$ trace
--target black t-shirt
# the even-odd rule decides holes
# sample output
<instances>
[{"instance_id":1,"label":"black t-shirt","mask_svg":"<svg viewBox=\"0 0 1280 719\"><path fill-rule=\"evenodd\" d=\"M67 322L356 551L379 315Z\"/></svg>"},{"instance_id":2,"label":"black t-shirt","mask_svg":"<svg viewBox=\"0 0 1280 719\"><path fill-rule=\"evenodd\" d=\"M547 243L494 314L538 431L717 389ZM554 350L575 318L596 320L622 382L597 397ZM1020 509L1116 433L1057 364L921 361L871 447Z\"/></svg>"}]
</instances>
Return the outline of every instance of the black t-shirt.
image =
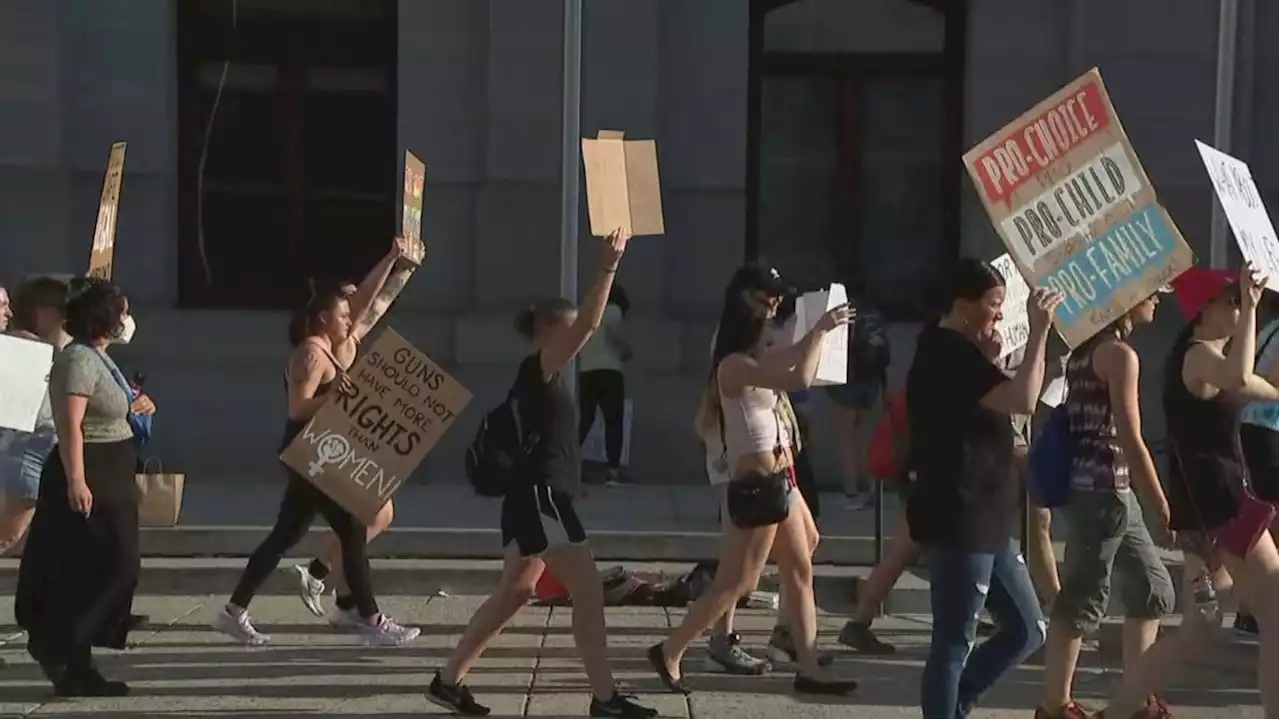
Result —
<instances>
[{"instance_id":1,"label":"black t-shirt","mask_svg":"<svg viewBox=\"0 0 1280 719\"><path fill-rule=\"evenodd\" d=\"M558 372L549 382L543 380L539 354L535 353L525 358L519 368L516 383L516 396L519 402L521 420L527 430L537 435L539 440L531 456L531 481L570 494L576 493L580 482L581 463L578 430L577 409Z\"/></svg>"},{"instance_id":2,"label":"black t-shirt","mask_svg":"<svg viewBox=\"0 0 1280 719\"><path fill-rule=\"evenodd\" d=\"M1013 444L1008 415L989 410L980 404L981 398L1007 378L972 342L953 330L933 326L921 333L907 379L906 397L912 449L911 464L917 476L906 509L911 538L916 542L969 551L992 552L1007 548L1019 516L1018 487L1012 471Z\"/></svg>"}]
</instances>

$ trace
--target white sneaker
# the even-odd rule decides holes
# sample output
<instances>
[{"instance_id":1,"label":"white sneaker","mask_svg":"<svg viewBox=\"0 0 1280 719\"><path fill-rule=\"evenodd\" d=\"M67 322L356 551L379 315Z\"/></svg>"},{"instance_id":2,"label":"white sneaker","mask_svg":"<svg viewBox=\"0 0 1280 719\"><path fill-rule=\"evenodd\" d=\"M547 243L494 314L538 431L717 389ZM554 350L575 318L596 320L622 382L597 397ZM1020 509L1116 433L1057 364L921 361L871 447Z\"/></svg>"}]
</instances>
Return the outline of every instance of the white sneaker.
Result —
<instances>
[{"instance_id":1,"label":"white sneaker","mask_svg":"<svg viewBox=\"0 0 1280 719\"><path fill-rule=\"evenodd\" d=\"M329 617L329 623L334 627L347 629L358 628L365 623L356 609L343 609L335 607Z\"/></svg>"},{"instance_id":2,"label":"white sneaker","mask_svg":"<svg viewBox=\"0 0 1280 719\"><path fill-rule=\"evenodd\" d=\"M306 565L295 565L293 569L297 575L299 596L305 607L316 617L323 617L325 613L322 603L322 598L326 591L325 583L321 580L314 578Z\"/></svg>"},{"instance_id":3,"label":"white sneaker","mask_svg":"<svg viewBox=\"0 0 1280 719\"><path fill-rule=\"evenodd\" d=\"M410 642L419 636L421 629L414 627L404 627L398 624L387 615L383 614L377 618L376 623L371 624L360 620L359 632L363 635L366 643L372 646L402 646Z\"/></svg>"},{"instance_id":4,"label":"white sneaker","mask_svg":"<svg viewBox=\"0 0 1280 719\"><path fill-rule=\"evenodd\" d=\"M215 615L212 625L214 629L227 635L247 646L264 646L270 641L270 637L257 631L253 626L247 611L235 613L225 606Z\"/></svg>"}]
</instances>

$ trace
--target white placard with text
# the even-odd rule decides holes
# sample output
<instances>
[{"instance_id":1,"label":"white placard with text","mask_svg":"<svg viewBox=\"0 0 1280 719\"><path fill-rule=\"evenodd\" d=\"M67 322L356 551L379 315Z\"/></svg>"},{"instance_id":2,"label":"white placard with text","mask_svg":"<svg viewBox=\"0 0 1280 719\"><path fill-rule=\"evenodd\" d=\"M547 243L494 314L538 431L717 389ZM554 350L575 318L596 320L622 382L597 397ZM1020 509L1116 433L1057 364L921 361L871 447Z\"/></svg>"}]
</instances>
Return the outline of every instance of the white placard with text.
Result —
<instances>
[{"instance_id":1,"label":"white placard with text","mask_svg":"<svg viewBox=\"0 0 1280 719\"><path fill-rule=\"evenodd\" d=\"M1247 164L1197 140L1196 144L1243 257L1268 278L1267 287L1280 292L1280 241Z\"/></svg>"},{"instance_id":2,"label":"white placard with text","mask_svg":"<svg viewBox=\"0 0 1280 719\"><path fill-rule=\"evenodd\" d=\"M48 391L48 381L53 358L53 346L47 343L0 334L0 427L27 432L33 431L37 417Z\"/></svg>"},{"instance_id":3,"label":"white placard with text","mask_svg":"<svg viewBox=\"0 0 1280 719\"><path fill-rule=\"evenodd\" d=\"M793 342L797 342L812 329L826 312L849 301L845 287L839 283L833 283L829 289L807 293L798 298L796 304L795 331ZM838 385L847 383L848 349L850 328L845 326L827 334L822 343L820 358L814 386Z\"/></svg>"},{"instance_id":4,"label":"white placard with text","mask_svg":"<svg viewBox=\"0 0 1280 719\"><path fill-rule=\"evenodd\" d=\"M1030 288L1018 269L1010 253L1005 253L990 263L1002 277L1005 283L1005 297L1001 312L1003 317L997 326L1002 342L1000 359L1026 346L1029 334L1029 321L1027 309L1027 302L1030 295Z\"/></svg>"}]
</instances>

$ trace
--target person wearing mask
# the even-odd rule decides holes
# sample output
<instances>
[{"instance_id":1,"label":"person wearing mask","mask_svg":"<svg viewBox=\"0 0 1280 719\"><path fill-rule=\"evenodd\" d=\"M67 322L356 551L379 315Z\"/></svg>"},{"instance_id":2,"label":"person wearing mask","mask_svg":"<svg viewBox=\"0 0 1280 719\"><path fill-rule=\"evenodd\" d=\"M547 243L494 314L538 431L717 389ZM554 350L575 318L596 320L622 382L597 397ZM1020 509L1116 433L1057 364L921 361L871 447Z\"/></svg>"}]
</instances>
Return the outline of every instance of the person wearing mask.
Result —
<instances>
[{"instance_id":1,"label":"person wearing mask","mask_svg":"<svg viewBox=\"0 0 1280 719\"><path fill-rule=\"evenodd\" d=\"M1277 402L1255 400L1247 403L1242 410L1240 435L1242 452L1247 466L1251 488L1257 497L1273 506L1277 506L1278 448L1280 421ZM1280 341L1277 337L1277 287L1264 293L1259 305L1259 320L1262 325L1258 333L1255 372L1273 386L1280 385L1280 356ZM1258 636L1257 622L1244 605L1239 608L1234 624L1235 630L1243 636ZM1271 530L1274 538L1277 534L1274 521Z\"/></svg>"},{"instance_id":2,"label":"person wearing mask","mask_svg":"<svg viewBox=\"0 0 1280 719\"><path fill-rule=\"evenodd\" d=\"M103 678L91 656L93 647L125 649L131 608L140 569L137 495L134 480L137 452L129 419L131 397L119 369L105 352L108 342L121 333L129 303L116 287L101 280L85 280L67 301L65 329L74 340L56 355L50 376L50 396L58 443L43 466L36 508L19 569L15 603L16 622L28 633L27 649L60 696L124 696L128 685Z\"/></svg>"},{"instance_id":3,"label":"person wearing mask","mask_svg":"<svg viewBox=\"0 0 1280 719\"><path fill-rule=\"evenodd\" d=\"M397 264L397 260L410 249L404 239L396 238L387 254L367 273L358 286L346 285L339 287L339 293L348 299L351 320L350 329L345 338L334 344L332 354L343 372L354 364L360 343L391 306L383 297L386 287L396 284L402 287L413 271L407 266ZM308 563L296 565L292 568L297 580L299 596L307 610L317 617L325 616L323 597L331 588L337 590L334 609L330 616L330 623L337 627L360 630L362 622L353 593L347 585L343 569L343 553L341 543L335 531L327 537L325 550ZM390 526L394 517L394 502L390 498L367 528L367 541L371 541ZM300 314L294 317L289 328L289 345L296 350L307 338L307 316Z\"/></svg>"},{"instance_id":4,"label":"person wearing mask","mask_svg":"<svg viewBox=\"0 0 1280 719\"><path fill-rule=\"evenodd\" d=\"M964 718L986 690L1040 647L1044 639L1044 622L1036 594L1013 535L1019 518L1019 489L1012 472L1013 445L1009 416L1033 412L1040 397L1045 368L1045 352L1051 318L1063 296L1036 288L1028 300L1029 334L1025 358L1012 380L993 363L1000 354L998 323L1006 293L1002 277L988 262L963 258L955 268L947 308L939 321L926 325L919 338L905 385L915 481L906 507L911 539L920 545L929 572L933 624L930 648L922 678L922 708L925 719ZM979 615L985 604L998 626L996 634L974 647Z\"/></svg>"},{"instance_id":5,"label":"person wearing mask","mask_svg":"<svg viewBox=\"0 0 1280 719\"><path fill-rule=\"evenodd\" d=\"M603 417L608 475L606 484L612 486L622 483L621 461L624 442L626 393L623 366L634 355L626 334L625 319L630 307L630 302L621 286L615 284L610 292L601 322L600 330L592 334L578 357L579 432L580 442L585 442L599 412Z\"/></svg>"},{"instance_id":6,"label":"person wearing mask","mask_svg":"<svg viewBox=\"0 0 1280 719\"><path fill-rule=\"evenodd\" d=\"M466 716L487 716L491 710L478 702L463 681L489 644L532 597L543 570L550 569L572 596L573 633L592 693L588 714L594 717L614 716L647 719L658 714L618 693L608 659L602 582L572 502L580 487L581 459L577 408L560 374L601 326L611 288L630 236L619 228L604 240L596 278L585 296L580 310L563 298L542 301L518 313L515 323L518 333L533 344L535 350L521 361L511 395L519 403L517 412L528 435L538 437L516 486L509 487L502 501L501 518L504 565L497 589L475 612L445 665L435 673L425 698L449 711Z\"/></svg>"},{"instance_id":7,"label":"person wearing mask","mask_svg":"<svg viewBox=\"0 0 1280 719\"><path fill-rule=\"evenodd\" d=\"M1068 359L1066 411L1072 443L1070 499L1064 509L1069 529L1062 589L1052 607L1045 652L1045 691L1036 719L1087 719L1087 712L1072 699L1072 685L1084 635L1095 631L1107 612L1113 572L1117 575L1125 614L1122 648L1125 672L1131 671L1157 638L1161 619L1177 605L1174 586L1145 521L1142 504L1150 507L1162 533L1168 533L1169 506L1143 435L1139 399L1139 356L1128 339L1136 328L1153 322L1159 295L1152 295L1074 350ZM1145 716L1160 717L1168 715L1163 702L1153 695L1147 699Z\"/></svg>"},{"instance_id":8,"label":"person wearing mask","mask_svg":"<svg viewBox=\"0 0 1280 719\"><path fill-rule=\"evenodd\" d=\"M0 476L5 482L4 512L0 517L0 555L12 549L25 535L35 511L43 467L57 440L51 401L47 394L38 414L33 431L29 433L0 428ZM13 306L14 314L9 331L11 335L52 345L56 354L72 340L63 328L63 311L68 291L67 283L52 278L40 277L28 280L16 289Z\"/></svg>"},{"instance_id":9,"label":"person wearing mask","mask_svg":"<svg viewBox=\"0 0 1280 719\"><path fill-rule=\"evenodd\" d=\"M1259 658L1257 679L1266 718L1277 718L1277 612L1280 565L1276 542L1268 530L1275 516L1275 507L1255 497L1249 488L1247 464L1239 449L1240 414L1243 403L1255 400L1276 403L1277 387L1255 373L1257 309L1265 283L1248 263L1241 268L1237 282L1227 271L1193 267L1171 282L1180 309L1190 320L1173 345L1165 368L1163 398L1170 453L1169 479L1166 484L1169 507L1169 524L1185 554L1182 597L1186 603L1180 628L1160 638L1125 675L1121 686L1097 717L1123 718L1151 716L1146 698L1165 684L1171 672L1193 654L1202 654L1222 627L1218 593L1232 585L1241 602L1252 608L1259 630Z\"/></svg>"},{"instance_id":10,"label":"person wearing mask","mask_svg":"<svg viewBox=\"0 0 1280 719\"><path fill-rule=\"evenodd\" d=\"M890 363L890 348L885 317L868 301L863 283L850 283L851 304L859 318L851 333L848 349L848 370L847 383L825 386L825 392L831 400L830 409L838 460L843 474L846 500L849 509L860 510L873 506L874 498L866 458L877 411L883 400Z\"/></svg>"},{"instance_id":11,"label":"person wearing mask","mask_svg":"<svg viewBox=\"0 0 1280 719\"><path fill-rule=\"evenodd\" d=\"M856 689L857 682L827 679L816 649L816 617L812 581L812 556L817 540L816 524L796 486L793 455L799 436L786 393L813 385L823 340L832 330L843 329L853 318L847 305L826 312L796 345L767 351L768 328L782 298L774 291L780 281L775 273L750 264L738 271L728 289L717 333L710 376L699 407L696 427L700 438L719 437L723 453L717 461L718 469L732 474L725 486L725 513L729 521L712 586L692 604L680 626L664 641L649 648L648 660L661 681L673 693L690 694L679 668L689 645L756 585L771 551L779 567L781 602L795 647L797 669L792 690L802 694L844 695Z\"/></svg>"},{"instance_id":12,"label":"person wearing mask","mask_svg":"<svg viewBox=\"0 0 1280 719\"><path fill-rule=\"evenodd\" d=\"M275 526L250 558L227 604L216 612L213 627L245 645L256 646L267 644L271 639L253 626L248 610L250 602L287 552L305 536L317 513L324 517L339 541L345 580L353 610L348 622L372 646L400 646L412 641L421 633L418 628L401 626L380 610L373 590L367 553L368 527L307 479L282 463L288 478ZM352 342L351 327L372 300L373 292L353 297L343 288L318 291L291 322L290 337L295 343L284 372L288 412L279 451L283 452L319 410L330 401L329 391L350 392L354 389L346 372L354 361L354 354L339 360L336 351ZM381 274L369 287L379 288L393 260L406 249L403 241L397 237L389 258L374 269Z\"/></svg>"}]
</instances>

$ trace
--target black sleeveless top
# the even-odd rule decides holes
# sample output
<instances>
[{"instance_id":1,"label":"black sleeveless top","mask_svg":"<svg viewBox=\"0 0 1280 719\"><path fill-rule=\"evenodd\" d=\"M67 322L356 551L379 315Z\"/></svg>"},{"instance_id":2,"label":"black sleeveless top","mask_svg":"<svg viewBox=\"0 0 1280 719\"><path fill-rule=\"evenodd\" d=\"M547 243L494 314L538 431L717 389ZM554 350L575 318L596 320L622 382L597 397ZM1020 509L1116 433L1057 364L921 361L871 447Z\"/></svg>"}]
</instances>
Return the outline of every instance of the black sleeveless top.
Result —
<instances>
[{"instance_id":1,"label":"black sleeveless top","mask_svg":"<svg viewBox=\"0 0 1280 719\"><path fill-rule=\"evenodd\" d=\"M303 420L295 420L288 417L286 408L286 419L283 437L278 452L282 453L307 424L310 420L310 418ZM334 379L323 383L318 386L315 393L316 397L322 396L328 392L337 380L336 373ZM284 380L286 391L286 401L287 403L288 380L287 371L283 379Z\"/></svg>"},{"instance_id":2,"label":"black sleeveless top","mask_svg":"<svg viewBox=\"0 0 1280 719\"><path fill-rule=\"evenodd\" d=\"M1197 341L1188 339L1176 346L1166 369L1163 399L1170 446L1170 471L1166 489L1171 515L1171 528L1180 531L1211 531L1219 528L1235 516L1244 490L1247 474L1239 442L1239 424L1241 401L1231 393L1220 391L1212 398L1204 399L1195 396L1186 387L1182 379L1182 370L1186 354Z\"/></svg>"}]
</instances>

